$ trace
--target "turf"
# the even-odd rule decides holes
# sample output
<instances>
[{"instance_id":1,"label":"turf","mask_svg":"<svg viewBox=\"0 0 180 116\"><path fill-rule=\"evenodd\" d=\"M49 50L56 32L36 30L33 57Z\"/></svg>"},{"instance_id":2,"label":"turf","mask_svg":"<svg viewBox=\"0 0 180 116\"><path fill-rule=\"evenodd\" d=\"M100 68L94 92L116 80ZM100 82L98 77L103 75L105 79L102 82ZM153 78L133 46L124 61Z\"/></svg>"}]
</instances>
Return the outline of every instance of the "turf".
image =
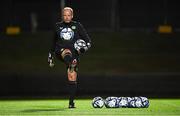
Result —
<instances>
[{"instance_id":1,"label":"turf","mask_svg":"<svg viewBox=\"0 0 180 116\"><path fill-rule=\"evenodd\" d=\"M116 109L108 108L96 109L91 106L91 100L89 99L81 100L83 99L76 100L76 104L77 108L75 109L69 109L67 108L68 100L61 100L63 99L56 100L52 99L50 100L1 100L0 103L0 115L36 115L34 116L43 115L77 115L75 116L82 115L127 115L125 116L132 115L137 115L137 116L141 115L143 116L148 115L152 115L156 116L161 115L161 116L170 115L180 115L180 99L150 99L150 107L148 108L114 108Z\"/></svg>"}]
</instances>

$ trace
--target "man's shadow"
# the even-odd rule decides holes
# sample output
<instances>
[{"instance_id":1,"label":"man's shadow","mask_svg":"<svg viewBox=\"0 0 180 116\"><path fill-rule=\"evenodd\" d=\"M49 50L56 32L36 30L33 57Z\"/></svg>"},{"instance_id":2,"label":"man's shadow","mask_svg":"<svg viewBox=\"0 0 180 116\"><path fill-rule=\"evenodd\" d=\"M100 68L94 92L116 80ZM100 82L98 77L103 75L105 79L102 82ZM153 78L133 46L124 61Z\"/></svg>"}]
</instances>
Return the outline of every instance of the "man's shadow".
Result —
<instances>
[{"instance_id":1,"label":"man's shadow","mask_svg":"<svg viewBox=\"0 0 180 116\"><path fill-rule=\"evenodd\" d=\"M49 109L45 108L47 109L30 109L22 110L21 112L27 113L38 112L44 112L57 111L63 111L67 109L68 108L61 108L55 109L51 108Z\"/></svg>"}]
</instances>

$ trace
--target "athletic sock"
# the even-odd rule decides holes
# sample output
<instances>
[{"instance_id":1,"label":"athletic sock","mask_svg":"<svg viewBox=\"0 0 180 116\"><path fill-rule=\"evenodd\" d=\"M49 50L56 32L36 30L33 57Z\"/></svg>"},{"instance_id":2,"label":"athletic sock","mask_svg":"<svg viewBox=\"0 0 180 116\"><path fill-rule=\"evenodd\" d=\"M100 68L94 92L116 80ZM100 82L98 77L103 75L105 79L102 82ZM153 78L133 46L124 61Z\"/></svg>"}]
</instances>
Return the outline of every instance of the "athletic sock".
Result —
<instances>
[{"instance_id":1,"label":"athletic sock","mask_svg":"<svg viewBox=\"0 0 180 116\"><path fill-rule=\"evenodd\" d=\"M69 105L74 105L74 99L76 94L77 88L77 82L75 81L69 81L69 96L70 94L69 99Z\"/></svg>"}]
</instances>

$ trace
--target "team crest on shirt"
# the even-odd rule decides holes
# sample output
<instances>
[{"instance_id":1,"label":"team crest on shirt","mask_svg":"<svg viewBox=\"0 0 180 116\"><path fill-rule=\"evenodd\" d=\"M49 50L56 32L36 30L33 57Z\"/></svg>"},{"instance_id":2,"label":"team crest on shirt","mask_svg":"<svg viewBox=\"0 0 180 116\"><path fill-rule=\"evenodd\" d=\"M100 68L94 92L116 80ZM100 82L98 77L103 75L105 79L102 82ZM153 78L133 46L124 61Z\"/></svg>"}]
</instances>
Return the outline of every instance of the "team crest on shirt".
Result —
<instances>
[{"instance_id":1,"label":"team crest on shirt","mask_svg":"<svg viewBox=\"0 0 180 116\"><path fill-rule=\"evenodd\" d=\"M70 28L66 28L62 29L60 33L60 37L65 40L69 40L73 39L74 35L74 31Z\"/></svg>"}]
</instances>

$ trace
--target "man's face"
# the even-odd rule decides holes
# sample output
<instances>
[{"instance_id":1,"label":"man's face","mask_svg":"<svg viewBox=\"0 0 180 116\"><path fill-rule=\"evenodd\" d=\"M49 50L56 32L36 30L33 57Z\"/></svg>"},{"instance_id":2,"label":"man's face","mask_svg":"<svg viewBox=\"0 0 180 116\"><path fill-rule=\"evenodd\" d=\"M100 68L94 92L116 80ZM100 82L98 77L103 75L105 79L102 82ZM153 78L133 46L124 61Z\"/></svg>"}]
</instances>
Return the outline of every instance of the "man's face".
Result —
<instances>
[{"instance_id":1,"label":"man's face","mask_svg":"<svg viewBox=\"0 0 180 116\"><path fill-rule=\"evenodd\" d=\"M67 23L71 22L71 21L73 17L73 15L71 11L69 10L64 10L63 13L63 19L65 23Z\"/></svg>"}]
</instances>

